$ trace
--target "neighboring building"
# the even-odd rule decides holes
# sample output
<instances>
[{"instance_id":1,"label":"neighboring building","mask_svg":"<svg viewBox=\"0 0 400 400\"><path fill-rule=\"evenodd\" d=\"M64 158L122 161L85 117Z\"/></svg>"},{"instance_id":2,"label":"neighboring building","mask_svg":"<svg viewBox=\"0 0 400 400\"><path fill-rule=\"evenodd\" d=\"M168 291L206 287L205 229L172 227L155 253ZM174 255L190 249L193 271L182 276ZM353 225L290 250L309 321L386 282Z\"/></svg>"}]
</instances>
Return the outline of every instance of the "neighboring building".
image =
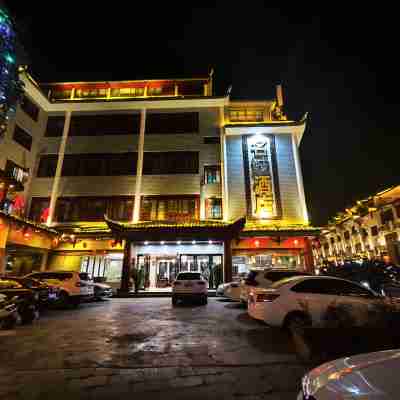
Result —
<instances>
[{"instance_id":1,"label":"neighboring building","mask_svg":"<svg viewBox=\"0 0 400 400\"><path fill-rule=\"evenodd\" d=\"M377 258L384 259L400 265L400 244L399 240L400 230L400 184L380 192L358 202L352 207L337 215L322 233L320 239L313 242L313 251L316 265L321 265L325 260L340 263L347 259Z\"/></svg>"},{"instance_id":2,"label":"neighboring building","mask_svg":"<svg viewBox=\"0 0 400 400\"><path fill-rule=\"evenodd\" d=\"M240 102L212 95L212 76L193 79L38 84L25 72L23 76L27 97L40 109L37 113L18 110L14 126L10 126L8 146L16 146L12 139L21 129L32 138L31 151L23 156L7 157L29 174L25 186L26 209L30 219L56 229L63 235L57 247L51 251L46 268L84 270L117 285L129 275L129 261L144 272L145 287L167 287L178 271L200 271L209 276L211 286L262 265L312 269L311 239L319 230L309 227L298 150L307 121L287 121L281 110L281 101L258 101ZM14 154L14 149L9 148L4 154Z\"/></svg>"}]
</instances>

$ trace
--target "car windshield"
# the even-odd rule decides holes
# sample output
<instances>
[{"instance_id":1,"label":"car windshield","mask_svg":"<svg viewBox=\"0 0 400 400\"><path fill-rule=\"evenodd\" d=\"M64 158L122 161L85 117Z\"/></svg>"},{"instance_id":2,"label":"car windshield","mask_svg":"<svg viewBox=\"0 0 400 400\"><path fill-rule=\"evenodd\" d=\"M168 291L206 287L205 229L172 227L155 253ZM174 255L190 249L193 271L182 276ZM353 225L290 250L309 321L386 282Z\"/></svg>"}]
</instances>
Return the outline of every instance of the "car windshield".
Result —
<instances>
[{"instance_id":1,"label":"car windshield","mask_svg":"<svg viewBox=\"0 0 400 400\"><path fill-rule=\"evenodd\" d=\"M87 273L79 273L79 276L81 280L90 280L89 274Z\"/></svg>"},{"instance_id":2,"label":"car windshield","mask_svg":"<svg viewBox=\"0 0 400 400\"><path fill-rule=\"evenodd\" d=\"M177 280L201 280L201 274L199 273L181 273L177 276Z\"/></svg>"},{"instance_id":3,"label":"car windshield","mask_svg":"<svg viewBox=\"0 0 400 400\"><path fill-rule=\"evenodd\" d=\"M23 278L19 279L16 279L16 280L24 285L29 288L37 288L42 286L41 282L37 280L29 278Z\"/></svg>"},{"instance_id":4,"label":"car windshield","mask_svg":"<svg viewBox=\"0 0 400 400\"><path fill-rule=\"evenodd\" d=\"M291 277L285 278L273 283L274 284L270 285L270 288L275 289L277 289L281 287L294 281L300 280L304 277L295 276L293 277Z\"/></svg>"}]
</instances>

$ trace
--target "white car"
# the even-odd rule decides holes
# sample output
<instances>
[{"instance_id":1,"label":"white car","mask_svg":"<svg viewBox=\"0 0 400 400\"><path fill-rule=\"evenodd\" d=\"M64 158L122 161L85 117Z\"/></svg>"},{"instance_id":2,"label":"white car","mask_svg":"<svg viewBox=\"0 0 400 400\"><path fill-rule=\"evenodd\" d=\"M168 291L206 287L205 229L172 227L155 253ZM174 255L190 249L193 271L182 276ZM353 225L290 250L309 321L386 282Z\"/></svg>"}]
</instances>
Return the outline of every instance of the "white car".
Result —
<instances>
[{"instance_id":1,"label":"white car","mask_svg":"<svg viewBox=\"0 0 400 400\"><path fill-rule=\"evenodd\" d=\"M206 279L200 273L194 272L182 272L177 275L177 279L173 282L172 289L172 304L176 305L179 300L193 299L198 300L204 305L207 304L208 296L208 283Z\"/></svg>"},{"instance_id":2,"label":"white car","mask_svg":"<svg viewBox=\"0 0 400 400\"><path fill-rule=\"evenodd\" d=\"M325 324L328 310L332 310L332 305L336 309L341 307L352 313L355 327L366 322L371 311L382 312L382 305L390 305L387 299L360 285L353 282L338 278L315 276L303 276L284 279L274 283L269 289L253 289L249 296L248 305L248 312L251 317L264 321L270 326L281 327L287 327L303 325L314 326L321 326Z\"/></svg>"},{"instance_id":3,"label":"white car","mask_svg":"<svg viewBox=\"0 0 400 400\"><path fill-rule=\"evenodd\" d=\"M251 290L256 287L265 288L270 287L273 283L282 279L294 276L299 276L308 275L307 273L296 270L286 269L273 269L270 268L266 269L255 269L250 271L245 279L241 281L240 288L240 300L243 304L247 305L248 301L248 297Z\"/></svg>"},{"instance_id":4,"label":"white car","mask_svg":"<svg viewBox=\"0 0 400 400\"><path fill-rule=\"evenodd\" d=\"M304 376L302 383L302 390L298 395L297 400L342 400L346 399L381 400L394 400L399 398L400 388L400 381L397 377L396 371L400 368L400 350L389 350L358 355L335 360L324 364L314 369Z\"/></svg>"},{"instance_id":5,"label":"white car","mask_svg":"<svg viewBox=\"0 0 400 400\"><path fill-rule=\"evenodd\" d=\"M50 271L48 272L34 272L26 276L32 278L43 281L60 289L59 298L63 304L72 304L77 305L86 300L92 299L94 295L93 281L89 277L87 273L72 271Z\"/></svg>"}]
</instances>

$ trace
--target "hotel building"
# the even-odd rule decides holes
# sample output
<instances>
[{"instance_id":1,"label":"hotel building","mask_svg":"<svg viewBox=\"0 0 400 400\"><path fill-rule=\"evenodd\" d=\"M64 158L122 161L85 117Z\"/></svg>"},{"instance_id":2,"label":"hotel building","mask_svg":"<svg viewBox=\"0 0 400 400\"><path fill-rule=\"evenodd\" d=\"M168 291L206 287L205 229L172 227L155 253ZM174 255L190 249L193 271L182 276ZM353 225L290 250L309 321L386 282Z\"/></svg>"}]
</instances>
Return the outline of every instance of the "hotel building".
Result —
<instances>
[{"instance_id":1,"label":"hotel building","mask_svg":"<svg viewBox=\"0 0 400 400\"><path fill-rule=\"evenodd\" d=\"M299 154L299 148L307 120L289 121L283 113L281 91L277 90L277 99L262 101L233 101L228 96L213 96L213 75L189 79L151 80L108 82L78 82L39 84L24 70L20 75L25 85L25 99L0 146L0 165L4 178L20 173L21 186L16 197L22 197L17 207L0 214L4 224L11 227L0 242L3 249L3 271L16 273L16 261L21 254L41 254L27 269L72 270L88 271L93 277L103 277L108 283L126 288L133 267L143 272L143 287L148 288L167 287L179 271L198 271L207 276L212 287L223 281L235 279L250 269L263 266L297 268L311 270L313 264L311 241L319 232L309 225ZM56 235L47 246L33 246L28 236L23 243L16 243L9 237L14 227L7 212L34 222L30 234ZM3 187L10 191L11 182L4 180Z\"/></svg>"}]
</instances>

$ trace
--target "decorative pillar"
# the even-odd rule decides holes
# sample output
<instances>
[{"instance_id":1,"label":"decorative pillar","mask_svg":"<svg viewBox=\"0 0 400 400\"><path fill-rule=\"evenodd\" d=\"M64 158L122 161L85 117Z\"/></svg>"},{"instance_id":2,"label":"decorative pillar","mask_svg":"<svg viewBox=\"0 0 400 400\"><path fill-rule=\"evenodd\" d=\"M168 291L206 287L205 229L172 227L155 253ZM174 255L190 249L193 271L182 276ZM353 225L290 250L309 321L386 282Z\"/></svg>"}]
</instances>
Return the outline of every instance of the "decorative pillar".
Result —
<instances>
[{"instance_id":1,"label":"decorative pillar","mask_svg":"<svg viewBox=\"0 0 400 400\"><path fill-rule=\"evenodd\" d=\"M224 109L222 106L219 110L220 130L220 158L221 180L222 206L223 216L223 221L228 221L229 217L229 205L228 196L227 175L227 171L226 164L227 166L226 157L226 138L224 129Z\"/></svg>"},{"instance_id":2,"label":"decorative pillar","mask_svg":"<svg viewBox=\"0 0 400 400\"><path fill-rule=\"evenodd\" d=\"M127 240L125 240L124 255L123 260L122 273L121 280L120 293L125 294L129 293L130 282L131 272L131 263L132 245L131 241Z\"/></svg>"},{"instance_id":3,"label":"decorative pillar","mask_svg":"<svg viewBox=\"0 0 400 400\"><path fill-rule=\"evenodd\" d=\"M59 190L59 184L61 176L64 156L65 154L65 150L68 137L71 117L71 111L66 111L63 132L60 147L59 147L57 164L52 190L50 201L49 212L46 224L50 227L54 219L55 208Z\"/></svg>"},{"instance_id":4,"label":"decorative pillar","mask_svg":"<svg viewBox=\"0 0 400 400\"><path fill-rule=\"evenodd\" d=\"M144 145L145 124L146 120L146 109L141 109L140 125L140 129L138 146L137 169L136 173L135 194L134 204L133 219L132 223L136 223L139 221L140 213L140 208L141 188L143 167Z\"/></svg>"},{"instance_id":5,"label":"decorative pillar","mask_svg":"<svg viewBox=\"0 0 400 400\"><path fill-rule=\"evenodd\" d=\"M228 240L224 240L224 258L223 275L223 279L224 283L233 281L232 280L232 254L231 243L231 239L226 239Z\"/></svg>"},{"instance_id":6,"label":"decorative pillar","mask_svg":"<svg viewBox=\"0 0 400 400\"><path fill-rule=\"evenodd\" d=\"M304 256L305 266L306 272L313 273L314 273L314 263L312 251L312 247L310 238L306 237L304 239Z\"/></svg>"},{"instance_id":7,"label":"decorative pillar","mask_svg":"<svg viewBox=\"0 0 400 400\"><path fill-rule=\"evenodd\" d=\"M5 273L6 269L6 248L7 240L10 228L10 226L5 220L0 218L0 276L1 276Z\"/></svg>"}]
</instances>

